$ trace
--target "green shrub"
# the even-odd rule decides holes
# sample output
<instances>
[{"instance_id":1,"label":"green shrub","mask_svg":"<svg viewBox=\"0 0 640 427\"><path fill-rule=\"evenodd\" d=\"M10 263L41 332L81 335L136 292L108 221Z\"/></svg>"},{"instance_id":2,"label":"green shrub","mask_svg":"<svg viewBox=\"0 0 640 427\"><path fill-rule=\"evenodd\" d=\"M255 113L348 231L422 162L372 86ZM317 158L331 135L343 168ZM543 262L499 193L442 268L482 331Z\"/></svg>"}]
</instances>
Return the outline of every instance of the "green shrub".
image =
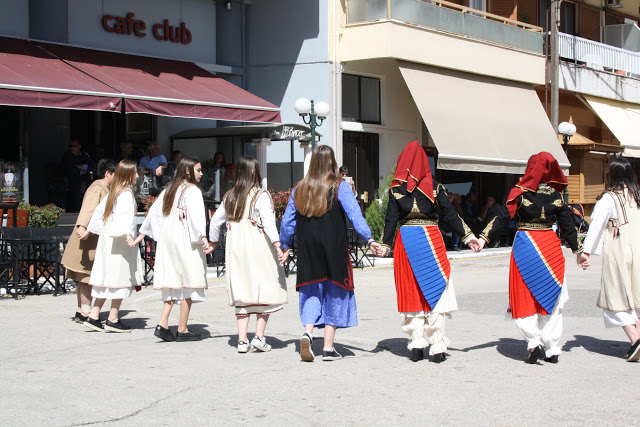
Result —
<instances>
[{"instance_id":1,"label":"green shrub","mask_svg":"<svg viewBox=\"0 0 640 427\"><path fill-rule=\"evenodd\" d=\"M49 204L41 207L35 206L22 202L18 208L21 209L28 210L29 213L28 218L28 226L42 228L52 227L56 226L58 220L65 212L65 210L53 204Z\"/></svg>"},{"instance_id":2,"label":"green shrub","mask_svg":"<svg viewBox=\"0 0 640 427\"><path fill-rule=\"evenodd\" d=\"M365 212L365 219L371 230L372 236L376 241L381 241L383 233L389 194L389 188L392 181L395 170L395 165L390 174L387 176L382 186L377 191L378 195L378 199L374 200Z\"/></svg>"}]
</instances>

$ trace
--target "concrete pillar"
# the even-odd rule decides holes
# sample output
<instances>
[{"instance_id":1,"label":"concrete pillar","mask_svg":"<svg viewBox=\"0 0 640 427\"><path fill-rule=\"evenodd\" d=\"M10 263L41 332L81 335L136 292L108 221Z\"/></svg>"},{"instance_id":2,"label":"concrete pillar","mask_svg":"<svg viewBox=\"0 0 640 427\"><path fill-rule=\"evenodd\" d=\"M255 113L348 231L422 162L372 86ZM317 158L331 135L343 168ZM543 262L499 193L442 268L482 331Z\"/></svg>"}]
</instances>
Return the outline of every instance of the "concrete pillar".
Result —
<instances>
[{"instance_id":1,"label":"concrete pillar","mask_svg":"<svg viewBox=\"0 0 640 427\"><path fill-rule=\"evenodd\" d=\"M304 149L304 169L303 176L306 176L307 173L309 168L310 160L312 151L311 148L311 143L309 142L301 142L299 147Z\"/></svg>"},{"instance_id":2,"label":"concrete pillar","mask_svg":"<svg viewBox=\"0 0 640 427\"><path fill-rule=\"evenodd\" d=\"M262 139L257 139L252 141L252 145L256 146L256 160L258 161L260 170L262 177L262 185L264 189L267 189L267 147L271 145L271 140L264 138Z\"/></svg>"}]
</instances>

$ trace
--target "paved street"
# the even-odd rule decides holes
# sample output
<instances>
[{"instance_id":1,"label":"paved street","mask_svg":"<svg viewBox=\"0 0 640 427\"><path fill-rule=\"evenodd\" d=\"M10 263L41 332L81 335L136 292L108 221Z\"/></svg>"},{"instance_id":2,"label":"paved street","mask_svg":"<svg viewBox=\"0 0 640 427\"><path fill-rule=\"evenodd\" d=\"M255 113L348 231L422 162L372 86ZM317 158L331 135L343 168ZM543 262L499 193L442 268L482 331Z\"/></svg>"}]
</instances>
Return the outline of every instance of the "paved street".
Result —
<instances>
[{"instance_id":1,"label":"paved street","mask_svg":"<svg viewBox=\"0 0 640 427\"><path fill-rule=\"evenodd\" d=\"M622 329L605 329L595 302L599 287L600 257L593 257L593 268L585 273L576 266L574 256L566 250L570 299L565 307L563 349L559 364L526 365L522 362L528 351L513 322L503 320L507 302L508 254L452 260L453 277L460 309L447 324L447 335L452 341L447 362L440 365L427 361L411 363L395 305L392 267L384 266L355 271L355 278L360 326L338 331L336 348L349 358L336 362L300 363L298 339L301 333L294 276L289 278L289 305L274 316L267 329L268 342L274 346L270 353L237 354L234 313L227 305L223 278L211 280L206 302L192 307L191 330L206 334L204 341L192 343L161 343L152 335L161 310L160 293L149 288L137 293L123 304L123 319L136 328L131 334L97 333L70 321L76 294L31 296L22 300L0 299L1 426L118 424L131 425L219 425L259 423L270 425L438 424L445 425L585 425L638 425L640 363L627 363L620 357L629 347ZM315 339L315 353L321 352L322 339ZM175 310L173 324L178 324Z\"/></svg>"}]
</instances>

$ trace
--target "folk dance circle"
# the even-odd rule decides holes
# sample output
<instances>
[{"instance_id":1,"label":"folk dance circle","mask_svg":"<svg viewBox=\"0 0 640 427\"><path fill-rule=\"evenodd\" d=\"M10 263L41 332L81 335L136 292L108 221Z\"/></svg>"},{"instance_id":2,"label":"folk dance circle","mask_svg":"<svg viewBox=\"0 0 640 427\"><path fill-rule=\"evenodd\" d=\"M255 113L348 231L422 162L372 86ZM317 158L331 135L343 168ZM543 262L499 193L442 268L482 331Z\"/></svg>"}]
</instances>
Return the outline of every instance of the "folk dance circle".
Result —
<instances>
[{"instance_id":1,"label":"folk dance circle","mask_svg":"<svg viewBox=\"0 0 640 427\"><path fill-rule=\"evenodd\" d=\"M590 255L603 253L602 283L597 305L602 309L605 327L622 327L631 344L624 358L629 361L640 360L640 190L629 161L619 157L611 160L607 188L594 208L591 227L582 246L562 192L568 183L556 159L545 151L530 156L525 173L509 194L505 209L496 209L477 237L455 209L444 186L433 179L428 157L417 141L410 142L399 155L389 194L382 243L374 240L349 183L342 179L332 148L321 144L313 150L307 175L293 188L278 233L272 197L263 188L259 164L253 157L243 157L237 162L235 182L212 217L207 237L204 201L199 185L203 172L199 160L185 156L179 163L172 181L151 206L138 234L136 230L136 205L133 189L137 177L136 164L125 159L118 164L104 159L98 166L98 178L85 193L82 207L62 260L69 277L79 282L75 320L96 331L132 332L119 316L120 303L143 284L139 244L148 236L157 242L153 288L162 294L162 310L154 335L166 342L199 341L203 337L187 328L192 304L206 300L206 256L215 249L223 223L227 226L225 252L228 304L235 308L239 353L271 351L265 332L269 318L289 303L283 266L295 246L297 261L296 287L301 327L300 360L312 363L321 353L313 344L315 328L323 329L322 361L335 361L343 358L333 345L337 329L358 326L354 277L347 244L347 220L376 256L383 257L392 252L398 312L403 316L399 328L408 335L407 348L414 363L428 357L435 363L445 362L451 340L445 334L445 323L458 308L454 286L454 275L438 224L442 221L476 253L497 238L511 220L518 223L510 260L508 311L526 342L528 364L559 363L563 307L569 300L561 242L553 228L557 223L581 268L590 268ZM174 334L168 320L175 304L181 306L178 324ZM107 299L112 303L104 325L99 314ZM255 337L248 339L250 316L256 317Z\"/></svg>"}]
</instances>

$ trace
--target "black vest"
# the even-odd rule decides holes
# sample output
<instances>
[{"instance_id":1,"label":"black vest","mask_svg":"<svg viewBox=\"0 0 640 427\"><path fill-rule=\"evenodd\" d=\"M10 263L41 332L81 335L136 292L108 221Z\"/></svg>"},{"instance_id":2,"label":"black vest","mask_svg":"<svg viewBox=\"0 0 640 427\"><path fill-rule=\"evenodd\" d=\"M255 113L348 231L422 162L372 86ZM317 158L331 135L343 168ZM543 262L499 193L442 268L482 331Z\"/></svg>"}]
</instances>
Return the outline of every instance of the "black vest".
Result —
<instances>
[{"instance_id":1,"label":"black vest","mask_svg":"<svg viewBox=\"0 0 640 427\"><path fill-rule=\"evenodd\" d=\"M353 281L353 274L347 241L347 230L345 214L337 201L337 192L331 204L331 208L322 216L309 218L302 215L297 211L296 216L297 264L297 279L296 288L309 284L324 281L330 281L347 290L352 290L354 286Z\"/></svg>"}]
</instances>

